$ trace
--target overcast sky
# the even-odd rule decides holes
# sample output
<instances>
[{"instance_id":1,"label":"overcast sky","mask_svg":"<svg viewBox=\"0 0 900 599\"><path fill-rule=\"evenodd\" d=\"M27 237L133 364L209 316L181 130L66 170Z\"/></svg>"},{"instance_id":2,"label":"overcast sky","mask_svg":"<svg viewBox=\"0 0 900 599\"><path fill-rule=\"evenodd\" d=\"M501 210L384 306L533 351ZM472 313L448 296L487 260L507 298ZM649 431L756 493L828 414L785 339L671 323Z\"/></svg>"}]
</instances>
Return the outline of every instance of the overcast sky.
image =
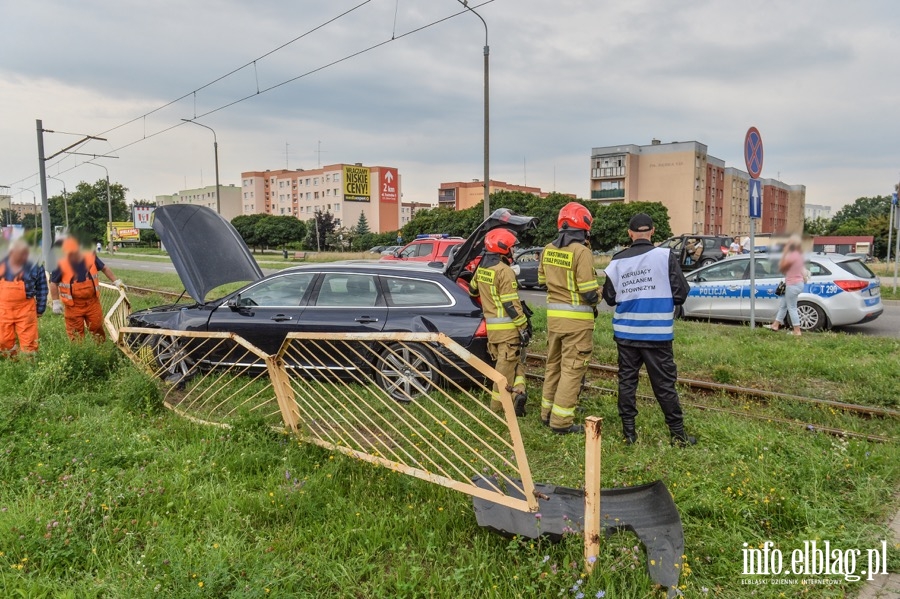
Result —
<instances>
[{"instance_id":1,"label":"overcast sky","mask_svg":"<svg viewBox=\"0 0 900 599\"><path fill-rule=\"evenodd\" d=\"M709 152L743 169L742 140L748 126L757 125L767 148L763 175L807 186L807 202L839 206L860 196L889 193L900 174L900 4L894 0L693 1L647 0L495 0L480 9L491 30L492 178L550 189L588 195L590 148L604 145L695 140L708 144ZM101 133L178 98L359 4L364 0L211 0L138 2L134 0L0 0L4 36L0 61L0 185L36 173L35 117L55 131ZM218 132L222 184L239 184L241 170L317 167L317 143L321 141L322 163L353 162L400 167L405 200L435 200L440 182L482 177L482 25L472 14L464 14L200 119ZM129 199L142 199L214 182L211 133L189 123L122 149L128 144L245 96L301 74L456 12L457 0L370 0L365 6L239 72L144 119L105 134L109 141L85 145L86 152L120 156L105 160L112 178L130 188ZM59 175L70 186L103 176L101 168L85 165ZM75 140L59 134L46 136L48 154ZM85 160L76 156L51 167L53 176Z\"/></svg>"}]
</instances>

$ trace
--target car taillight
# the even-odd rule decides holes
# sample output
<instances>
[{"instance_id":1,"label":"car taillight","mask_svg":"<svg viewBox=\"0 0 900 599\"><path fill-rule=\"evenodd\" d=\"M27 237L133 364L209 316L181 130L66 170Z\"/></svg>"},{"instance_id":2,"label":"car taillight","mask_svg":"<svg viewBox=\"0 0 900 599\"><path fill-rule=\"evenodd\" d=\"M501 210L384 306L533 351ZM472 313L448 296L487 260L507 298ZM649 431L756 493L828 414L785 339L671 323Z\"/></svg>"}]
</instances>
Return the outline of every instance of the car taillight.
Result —
<instances>
[{"instance_id":1,"label":"car taillight","mask_svg":"<svg viewBox=\"0 0 900 599\"><path fill-rule=\"evenodd\" d=\"M487 333L486 322L483 318L477 329L474 336L476 338L487 338Z\"/></svg>"},{"instance_id":2,"label":"car taillight","mask_svg":"<svg viewBox=\"0 0 900 599\"><path fill-rule=\"evenodd\" d=\"M855 280L837 280L833 282L843 290L849 292L861 291L869 286L869 282L865 281Z\"/></svg>"}]
</instances>

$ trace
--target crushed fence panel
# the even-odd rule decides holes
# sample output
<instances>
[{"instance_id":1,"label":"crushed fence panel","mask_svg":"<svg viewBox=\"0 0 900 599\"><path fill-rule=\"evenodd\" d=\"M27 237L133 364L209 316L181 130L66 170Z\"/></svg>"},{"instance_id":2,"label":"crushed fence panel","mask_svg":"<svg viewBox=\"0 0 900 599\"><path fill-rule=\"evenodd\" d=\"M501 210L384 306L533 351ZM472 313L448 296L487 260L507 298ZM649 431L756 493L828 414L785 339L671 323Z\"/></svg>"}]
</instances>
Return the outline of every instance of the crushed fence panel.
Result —
<instances>
[{"instance_id":1,"label":"crushed fence panel","mask_svg":"<svg viewBox=\"0 0 900 599\"><path fill-rule=\"evenodd\" d=\"M370 334L290 333L275 360L277 368L284 373L290 394L286 399L299 434L308 442L526 512L538 510L531 475L506 380L499 373L445 335L426 333L374 333ZM497 381L503 411L497 414L490 409L491 387ZM472 483L477 476L495 481L487 490Z\"/></svg>"},{"instance_id":2,"label":"crushed fence panel","mask_svg":"<svg viewBox=\"0 0 900 599\"><path fill-rule=\"evenodd\" d=\"M226 425L238 418L252 417L271 425L282 425L284 418L269 367L270 357L240 337L229 333L207 332L192 332L146 328L123 327L119 332L119 345L133 362L165 385L165 405L177 413L199 422Z\"/></svg>"},{"instance_id":3,"label":"crushed fence panel","mask_svg":"<svg viewBox=\"0 0 900 599\"><path fill-rule=\"evenodd\" d=\"M131 307L130 302L124 290L107 283L100 283L100 298L102 309L104 316L104 324L108 336L114 343L118 343L119 330L128 325L128 317L131 312Z\"/></svg>"}]
</instances>

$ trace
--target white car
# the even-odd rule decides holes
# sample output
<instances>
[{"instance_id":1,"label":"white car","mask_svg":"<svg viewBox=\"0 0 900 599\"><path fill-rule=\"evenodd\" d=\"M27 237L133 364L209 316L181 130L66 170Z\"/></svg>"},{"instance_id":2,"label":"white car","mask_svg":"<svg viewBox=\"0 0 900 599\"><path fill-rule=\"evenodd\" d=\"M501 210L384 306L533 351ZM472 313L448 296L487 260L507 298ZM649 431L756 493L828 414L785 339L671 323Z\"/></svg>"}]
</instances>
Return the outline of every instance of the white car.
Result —
<instances>
[{"instance_id":1,"label":"white car","mask_svg":"<svg viewBox=\"0 0 900 599\"><path fill-rule=\"evenodd\" d=\"M876 319L883 311L878 277L860 260L836 254L806 254L806 267L811 275L798 299L799 324L803 330L821 330L833 327L863 323ZM722 320L749 321L750 311L749 255L738 255L697 270L686 276L692 290L680 313L683 317ZM779 255L755 255L756 284L755 318L762 322L772 322L777 314L780 298L774 294L783 277L778 270Z\"/></svg>"}]
</instances>

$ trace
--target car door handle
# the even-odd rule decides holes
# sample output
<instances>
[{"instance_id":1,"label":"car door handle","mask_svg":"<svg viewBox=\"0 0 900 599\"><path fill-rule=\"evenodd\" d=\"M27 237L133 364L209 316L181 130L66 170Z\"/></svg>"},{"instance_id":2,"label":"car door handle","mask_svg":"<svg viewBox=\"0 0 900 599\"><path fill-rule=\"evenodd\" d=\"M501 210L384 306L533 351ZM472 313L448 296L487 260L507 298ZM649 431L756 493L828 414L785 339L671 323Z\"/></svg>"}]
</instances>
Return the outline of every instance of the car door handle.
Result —
<instances>
[{"instance_id":1,"label":"car door handle","mask_svg":"<svg viewBox=\"0 0 900 599\"><path fill-rule=\"evenodd\" d=\"M366 324L371 323L376 323L380 320L378 318L374 318L367 316L363 316L355 318L355 322L360 323Z\"/></svg>"},{"instance_id":2,"label":"car door handle","mask_svg":"<svg viewBox=\"0 0 900 599\"><path fill-rule=\"evenodd\" d=\"M280 322L293 320L292 316L287 316L283 314L278 314L274 316L272 316L270 320L277 322Z\"/></svg>"}]
</instances>

